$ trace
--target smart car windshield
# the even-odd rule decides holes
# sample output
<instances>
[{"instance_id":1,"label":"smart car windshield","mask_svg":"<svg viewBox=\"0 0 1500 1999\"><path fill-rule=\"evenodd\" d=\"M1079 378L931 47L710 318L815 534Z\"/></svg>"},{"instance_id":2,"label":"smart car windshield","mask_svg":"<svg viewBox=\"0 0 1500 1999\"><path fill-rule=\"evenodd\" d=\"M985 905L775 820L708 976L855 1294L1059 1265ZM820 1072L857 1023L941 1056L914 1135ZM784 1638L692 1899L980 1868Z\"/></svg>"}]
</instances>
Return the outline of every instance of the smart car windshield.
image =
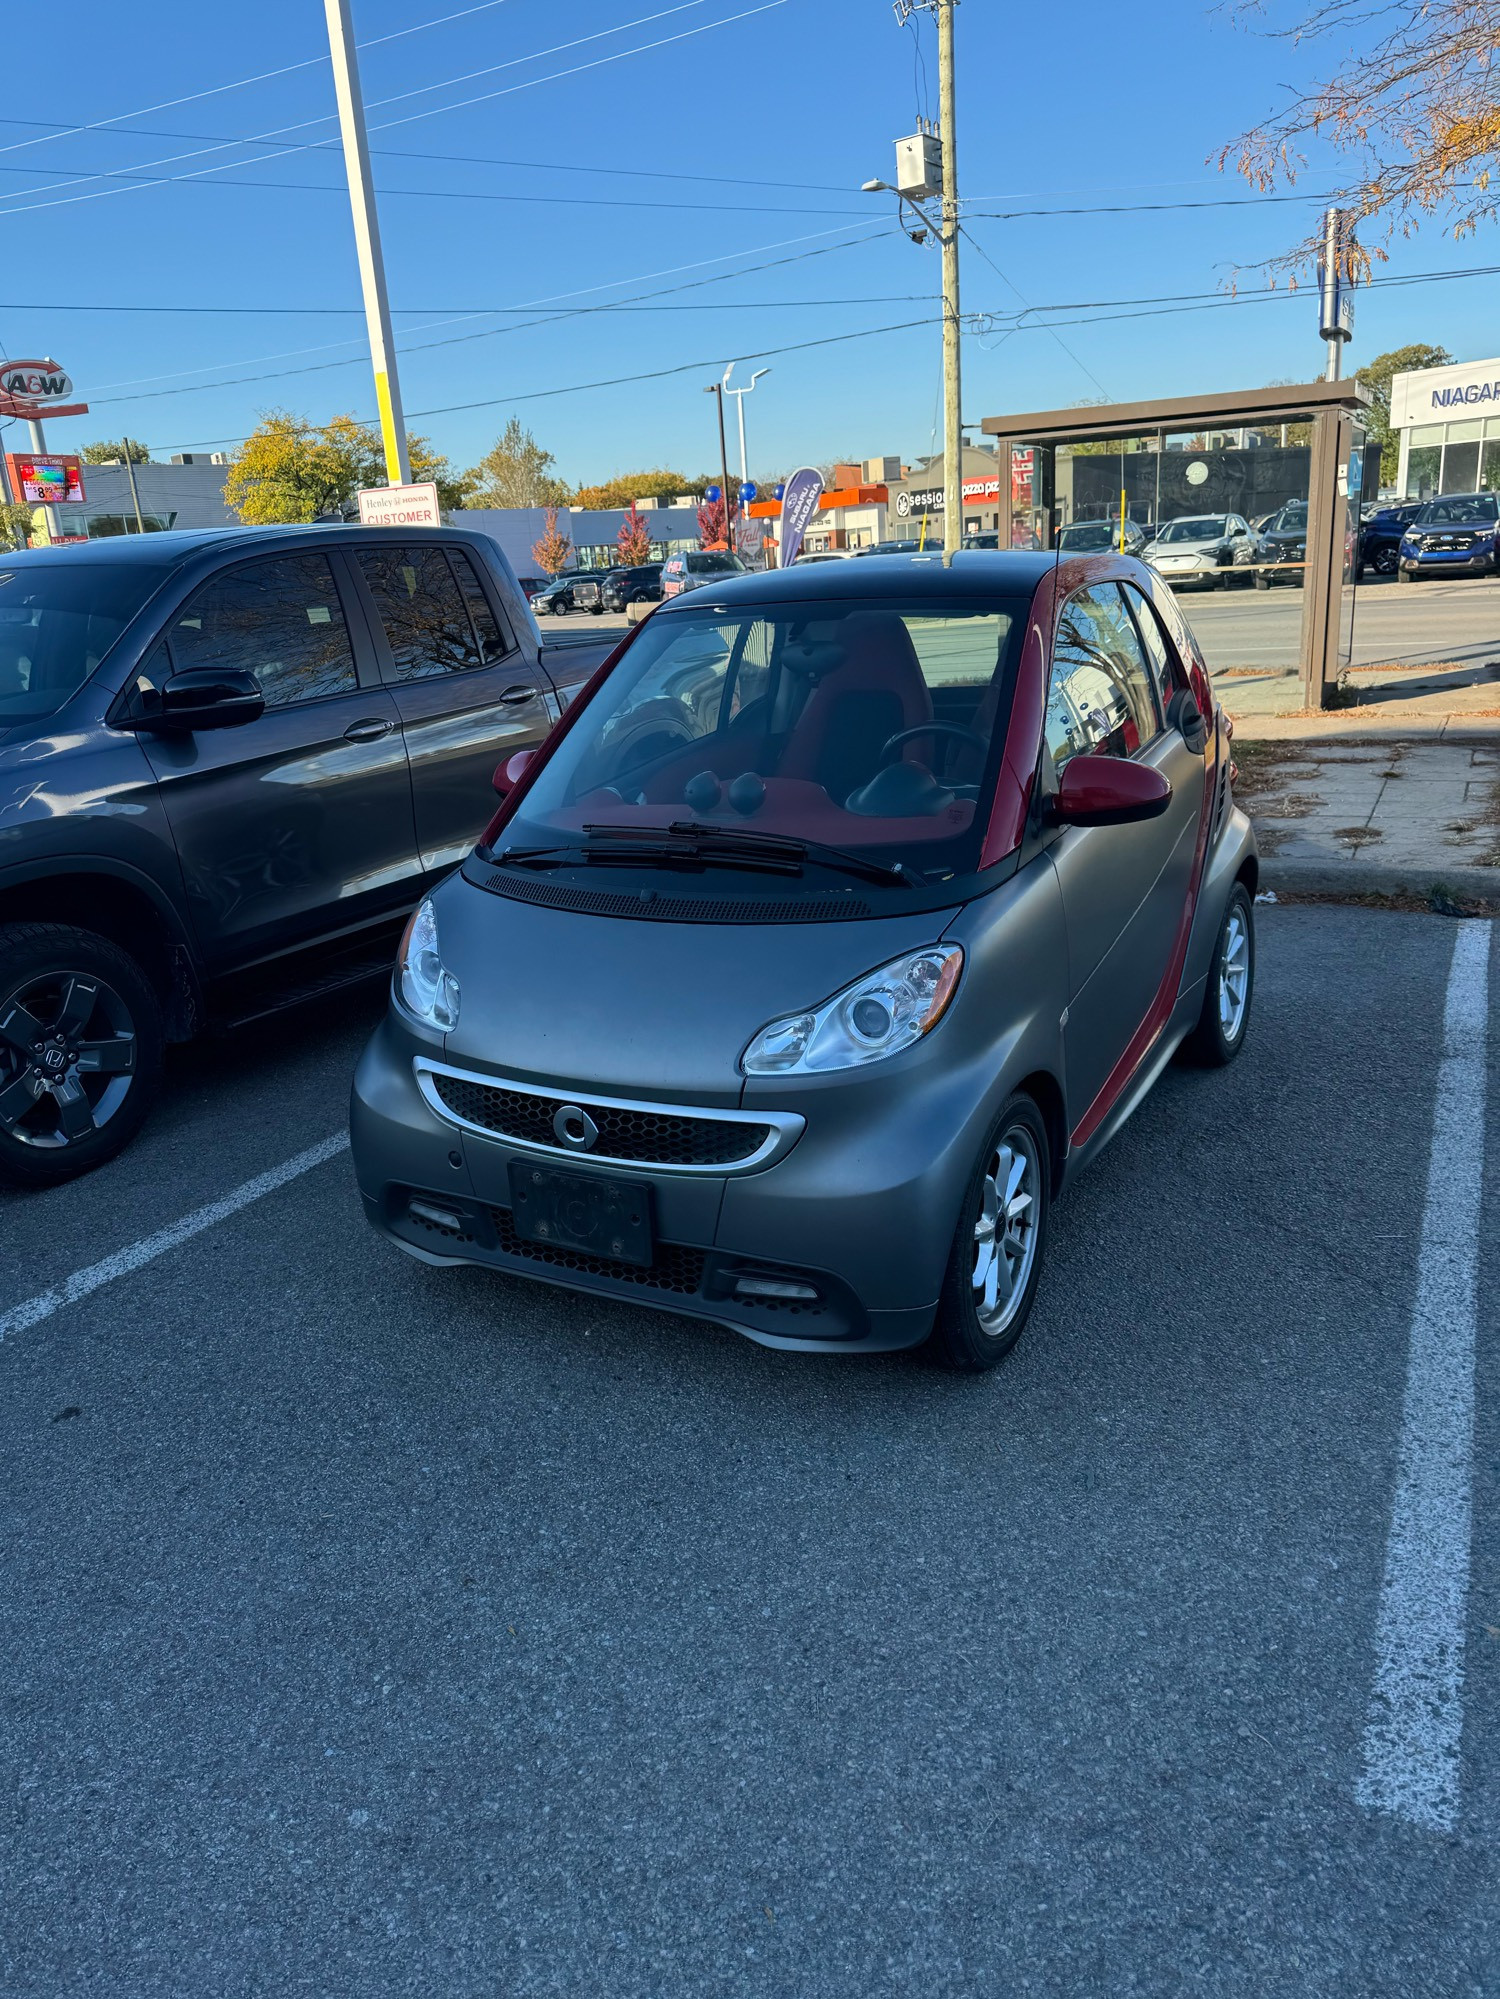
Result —
<instances>
[{"instance_id":1,"label":"smart car windshield","mask_svg":"<svg viewBox=\"0 0 1500 1999\"><path fill-rule=\"evenodd\" d=\"M1196 542L1221 538L1226 534L1226 522L1224 517L1182 518L1169 522L1162 529L1157 538L1160 543Z\"/></svg>"},{"instance_id":2,"label":"smart car windshield","mask_svg":"<svg viewBox=\"0 0 1500 1999\"><path fill-rule=\"evenodd\" d=\"M1416 517L1416 525L1473 525L1495 522L1500 515L1500 508L1494 495L1483 494L1444 498L1432 501L1425 505Z\"/></svg>"},{"instance_id":3,"label":"smart car windshield","mask_svg":"<svg viewBox=\"0 0 1500 1999\"><path fill-rule=\"evenodd\" d=\"M709 862L754 868L755 855L729 854L728 835L748 848L768 835L807 845L807 872L835 864L826 850L839 850L866 873L931 880L976 870L1009 706L1013 664L1025 627L1025 601L900 604L864 600L658 614L652 618L555 751L497 839L495 858L588 846L596 857L614 857L628 834L647 846L687 824L724 835Z\"/></svg>"},{"instance_id":4,"label":"smart car windshield","mask_svg":"<svg viewBox=\"0 0 1500 1999\"><path fill-rule=\"evenodd\" d=\"M92 676L116 638L170 572L164 568L147 564L50 562L24 559L7 565L0 556L0 728L51 716Z\"/></svg>"}]
</instances>

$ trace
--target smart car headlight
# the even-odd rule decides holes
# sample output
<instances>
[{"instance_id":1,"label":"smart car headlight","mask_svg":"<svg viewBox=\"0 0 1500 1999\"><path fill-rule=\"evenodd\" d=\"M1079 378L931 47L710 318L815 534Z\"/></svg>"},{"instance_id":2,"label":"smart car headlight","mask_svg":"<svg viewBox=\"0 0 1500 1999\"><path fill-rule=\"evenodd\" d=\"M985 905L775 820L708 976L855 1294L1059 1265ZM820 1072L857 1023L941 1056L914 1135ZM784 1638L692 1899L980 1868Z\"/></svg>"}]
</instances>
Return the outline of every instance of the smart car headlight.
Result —
<instances>
[{"instance_id":1,"label":"smart car headlight","mask_svg":"<svg viewBox=\"0 0 1500 1999\"><path fill-rule=\"evenodd\" d=\"M959 981L964 957L961 947L937 945L905 955L868 974L819 1007L771 1021L757 1033L745 1051L740 1065L747 1075L777 1075L831 1071L879 1061L917 1042L937 1025L947 1009Z\"/></svg>"},{"instance_id":2,"label":"smart car headlight","mask_svg":"<svg viewBox=\"0 0 1500 1999\"><path fill-rule=\"evenodd\" d=\"M457 1026L461 996L458 982L441 962L437 924L431 900L423 898L408 924L399 949L397 963L398 989L403 1003L416 1018L446 1032Z\"/></svg>"}]
</instances>

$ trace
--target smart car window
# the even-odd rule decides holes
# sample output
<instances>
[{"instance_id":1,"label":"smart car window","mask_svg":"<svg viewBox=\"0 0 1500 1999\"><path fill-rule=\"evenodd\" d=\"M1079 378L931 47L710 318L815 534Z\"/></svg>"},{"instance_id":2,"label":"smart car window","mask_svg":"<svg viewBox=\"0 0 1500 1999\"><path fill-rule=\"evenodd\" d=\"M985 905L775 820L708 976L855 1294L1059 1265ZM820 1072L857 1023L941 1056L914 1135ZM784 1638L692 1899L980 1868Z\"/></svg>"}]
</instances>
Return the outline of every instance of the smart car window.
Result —
<instances>
[{"instance_id":1,"label":"smart car window","mask_svg":"<svg viewBox=\"0 0 1500 1999\"><path fill-rule=\"evenodd\" d=\"M596 826L665 829L687 817L847 847L880 848L928 873L935 864L962 873L977 865L1026 606L1011 601L952 607L824 600L768 607L759 615L665 613L648 624L535 780L514 823L516 843L546 843Z\"/></svg>"},{"instance_id":2,"label":"smart car window","mask_svg":"<svg viewBox=\"0 0 1500 1999\"><path fill-rule=\"evenodd\" d=\"M1045 723L1046 741L1058 772L1073 755L1089 753L1129 757L1156 736L1160 721L1140 640L1114 585L1078 591L1066 601L1057 627Z\"/></svg>"},{"instance_id":3,"label":"smart car window","mask_svg":"<svg viewBox=\"0 0 1500 1999\"><path fill-rule=\"evenodd\" d=\"M27 561L7 568L0 558L0 725L41 719L52 714L89 679L125 626L171 572L151 565Z\"/></svg>"},{"instance_id":4,"label":"smart car window","mask_svg":"<svg viewBox=\"0 0 1500 1999\"><path fill-rule=\"evenodd\" d=\"M1132 585L1121 585L1127 604L1134 614L1135 622L1146 652L1163 710L1178 687L1184 684L1170 643L1152 606L1142 593Z\"/></svg>"},{"instance_id":5,"label":"smart car window","mask_svg":"<svg viewBox=\"0 0 1500 1999\"><path fill-rule=\"evenodd\" d=\"M178 671L206 667L253 673L269 708L355 690L357 674L342 607L328 560L319 554L276 557L243 565L216 576L190 599L169 629L173 665Z\"/></svg>"},{"instance_id":6,"label":"smart car window","mask_svg":"<svg viewBox=\"0 0 1500 1999\"><path fill-rule=\"evenodd\" d=\"M396 678L405 681L475 668L484 662L464 601L440 547L361 548L355 557L374 598L390 649Z\"/></svg>"}]
</instances>

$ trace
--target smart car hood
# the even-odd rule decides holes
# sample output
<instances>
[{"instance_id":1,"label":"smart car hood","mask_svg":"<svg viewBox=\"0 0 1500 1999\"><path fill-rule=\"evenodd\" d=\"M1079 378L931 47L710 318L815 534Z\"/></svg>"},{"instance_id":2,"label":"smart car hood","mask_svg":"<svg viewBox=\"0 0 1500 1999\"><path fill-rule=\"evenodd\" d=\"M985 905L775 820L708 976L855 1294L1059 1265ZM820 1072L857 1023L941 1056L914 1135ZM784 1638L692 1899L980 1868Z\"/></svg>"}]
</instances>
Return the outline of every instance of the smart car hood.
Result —
<instances>
[{"instance_id":1,"label":"smart car hood","mask_svg":"<svg viewBox=\"0 0 1500 1999\"><path fill-rule=\"evenodd\" d=\"M447 1038L447 1056L534 1083L555 1082L614 1096L635 1094L731 1106L742 1092L738 1057L754 1033L774 1017L814 1004L892 957L936 940L955 911L929 910L843 921L728 923L639 920L536 906L481 888L455 875L434 896L442 959L461 987L460 1024ZM768 898L787 893L782 881L767 877ZM869 898L872 909L896 893L876 889Z\"/></svg>"}]
</instances>

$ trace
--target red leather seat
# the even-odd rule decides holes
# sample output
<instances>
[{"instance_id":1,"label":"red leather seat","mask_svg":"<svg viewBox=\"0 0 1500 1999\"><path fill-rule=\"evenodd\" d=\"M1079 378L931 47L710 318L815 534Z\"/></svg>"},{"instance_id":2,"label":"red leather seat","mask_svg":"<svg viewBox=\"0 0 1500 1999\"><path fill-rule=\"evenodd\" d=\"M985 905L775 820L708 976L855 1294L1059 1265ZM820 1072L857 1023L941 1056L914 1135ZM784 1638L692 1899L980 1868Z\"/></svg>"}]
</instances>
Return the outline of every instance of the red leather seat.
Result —
<instances>
[{"instance_id":1,"label":"red leather seat","mask_svg":"<svg viewBox=\"0 0 1500 1999\"><path fill-rule=\"evenodd\" d=\"M875 774L883 745L892 735L933 720L932 702L905 625L896 614L874 611L852 614L838 627L845 658L814 686L780 764L781 776L815 781L838 803ZM931 746L918 741L909 746L914 756L925 761Z\"/></svg>"}]
</instances>

